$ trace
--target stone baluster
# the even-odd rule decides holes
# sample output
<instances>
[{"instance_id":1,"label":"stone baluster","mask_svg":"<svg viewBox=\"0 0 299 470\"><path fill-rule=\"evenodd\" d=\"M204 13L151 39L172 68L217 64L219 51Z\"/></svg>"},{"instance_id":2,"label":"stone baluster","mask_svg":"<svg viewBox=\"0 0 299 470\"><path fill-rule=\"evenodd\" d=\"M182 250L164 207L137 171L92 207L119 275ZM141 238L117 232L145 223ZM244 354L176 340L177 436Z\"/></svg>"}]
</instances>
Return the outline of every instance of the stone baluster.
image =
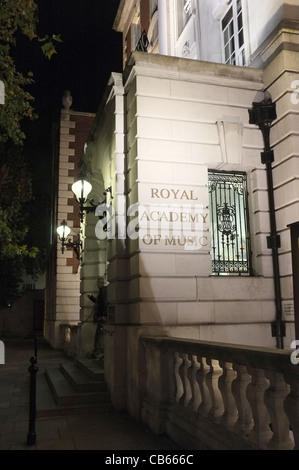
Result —
<instances>
[{"instance_id":1,"label":"stone baluster","mask_svg":"<svg viewBox=\"0 0 299 470\"><path fill-rule=\"evenodd\" d=\"M180 356L178 352L175 352L173 356L174 360L174 366L173 364L174 374L174 398L176 403L178 403L183 393L183 388L182 381L180 375L179 370L183 362L183 360Z\"/></svg>"},{"instance_id":2,"label":"stone baluster","mask_svg":"<svg viewBox=\"0 0 299 470\"><path fill-rule=\"evenodd\" d=\"M285 381L283 375L275 372L269 372L265 375L270 381L270 387L265 392L264 400L271 420L271 428L273 435L268 444L268 449L275 450L289 450L294 448L294 442L290 439L289 422L284 410L284 401L289 392L289 387Z\"/></svg>"},{"instance_id":3,"label":"stone baluster","mask_svg":"<svg viewBox=\"0 0 299 470\"><path fill-rule=\"evenodd\" d=\"M173 359L174 379L174 390L175 402L178 403L183 393L183 386L179 370L183 362L182 358L178 352L174 352L173 355Z\"/></svg>"},{"instance_id":4,"label":"stone baluster","mask_svg":"<svg viewBox=\"0 0 299 470\"><path fill-rule=\"evenodd\" d=\"M192 395L190 383L188 377L188 369L189 369L191 365L191 361L189 360L189 356L183 353L179 356L183 359L182 363L179 368L179 373L180 375L183 388L183 393L179 401L182 406L186 407L191 399Z\"/></svg>"},{"instance_id":5,"label":"stone baluster","mask_svg":"<svg viewBox=\"0 0 299 470\"><path fill-rule=\"evenodd\" d=\"M287 396L284 403L284 408L289 420L294 440L294 444L293 450L299 450L299 386L298 375L290 376L286 373L285 378L290 387L290 392ZM294 366L299 368L299 365Z\"/></svg>"},{"instance_id":6,"label":"stone baluster","mask_svg":"<svg viewBox=\"0 0 299 470\"><path fill-rule=\"evenodd\" d=\"M172 349L167 349L165 359L164 370L163 368L162 375L163 379L161 378L165 383L165 387L167 391L167 401L169 405L173 405L178 402L176 398L177 392L177 381L175 375L175 366L176 362L175 353Z\"/></svg>"},{"instance_id":7,"label":"stone baluster","mask_svg":"<svg viewBox=\"0 0 299 470\"><path fill-rule=\"evenodd\" d=\"M266 449L269 442L272 436L272 432L270 428L270 417L264 402L264 398L265 390L269 387L269 382L265 375L265 371L263 369L259 369L248 366L248 371L252 377L251 383L247 386L247 397L251 407L254 423L253 429L249 434L249 439L255 443L260 449Z\"/></svg>"},{"instance_id":8,"label":"stone baluster","mask_svg":"<svg viewBox=\"0 0 299 470\"><path fill-rule=\"evenodd\" d=\"M212 399L210 395L209 389L206 382L206 377L209 371L210 371L210 367L208 366L206 358L200 357L198 360L200 367L197 372L196 377L201 396L201 402L198 408L198 413L204 416L207 416L212 406Z\"/></svg>"},{"instance_id":9,"label":"stone baluster","mask_svg":"<svg viewBox=\"0 0 299 470\"><path fill-rule=\"evenodd\" d=\"M209 389L212 402L211 408L209 412L209 416L216 420L222 416L224 411L224 407L221 392L220 393L218 382L219 378L222 374L222 370L219 364L218 360L213 360L215 359L207 358L207 364L211 367L206 377L206 381L208 389Z\"/></svg>"},{"instance_id":10,"label":"stone baluster","mask_svg":"<svg viewBox=\"0 0 299 470\"><path fill-rule=\"evenodd\" d=\"M144 361L144 367L146 368L145 375L145 393L151 394L154 390L155 379L155 375L153 375L156 371L156 367L150 367L154 362L154 349L151 345L147 344L144 347L144 352L145 356Z\"/></svg>"},{"instance_id":11,"label":"stone baluster","mask_svg":"<svg viewBox=\"0 0 299 470\"><path fill-rule=\"evenodd\" d=\"M197 358L195 355L191 355L190 354L189 359L191 362L191 367L189 367L187 373L190 384L191 390L191 398L188 405L189 408L194 411L197 411L199 405L201 401L201 396L200 391L197 380L196 381L197 373L198 369L200 368L200 364L198 363Z\"/></svg>"},{"instance_id":12,"label":"stone baluster","mask_svg":"<svg viewBox=\"0 0 299 470\"><path fill-rule=\"evenodd\" d=\"M238 412L235 399L232 390L232 384L237 375L235 370L233 368L232 363L222 362L220 360L219 364L222 369L223 373L219 378L218 384L220 392L221 393L224 407L224 412L221 418L220 423L229 428L233 428L237 420L238 416Z\"/></svg>"},{"instance_id":13,"label":"stone baluster","mask_svg":"<svg viewBox=\"0 0 299 470\"><path fill-rule=\"evenodd\" d=\"M234 363L232 368L236 371L237 375L235 379L232 383L232 392L234 397L238 412L238 418L234 427L234 431L241 434L242 437L247 437L249 433L253 426L253 422L251 409L246 394L246 392L248 385L251 381L251 377L247 370L246 366Z\"/></svg>"}]
</instances>

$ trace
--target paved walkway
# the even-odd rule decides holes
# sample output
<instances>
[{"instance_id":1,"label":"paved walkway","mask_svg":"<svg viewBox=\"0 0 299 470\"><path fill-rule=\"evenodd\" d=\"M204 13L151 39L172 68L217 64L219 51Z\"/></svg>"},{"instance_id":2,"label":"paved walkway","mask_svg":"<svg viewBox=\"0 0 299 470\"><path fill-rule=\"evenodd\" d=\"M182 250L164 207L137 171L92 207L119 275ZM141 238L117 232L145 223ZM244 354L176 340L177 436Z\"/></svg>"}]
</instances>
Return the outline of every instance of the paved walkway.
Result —
<instances>
[{"instance_id":1,"label":"paved walkway","mask_svg":"<svg viewBox=\"0 0 299 470\"><path fill-rule=\"evenodd\" d=\"M5 364L0 366L0 450L116 450L135 451L142 450L179 451L178 447L170 440L164 436L157 436L141 423L136 421L127 414L113 412L101 413L72 414L65 416L36 418L35 425L36 441L34 445L27 446L27 436L29 428L29 389L30 375L28 371L30 364L30 358L34 353L34 339L22 340L3 340L5 345ZM58 362L66 356L63 352L55 350L39 337L38 342L38 374L42 374L47 366Z\"/></svg>"}]
</instances>

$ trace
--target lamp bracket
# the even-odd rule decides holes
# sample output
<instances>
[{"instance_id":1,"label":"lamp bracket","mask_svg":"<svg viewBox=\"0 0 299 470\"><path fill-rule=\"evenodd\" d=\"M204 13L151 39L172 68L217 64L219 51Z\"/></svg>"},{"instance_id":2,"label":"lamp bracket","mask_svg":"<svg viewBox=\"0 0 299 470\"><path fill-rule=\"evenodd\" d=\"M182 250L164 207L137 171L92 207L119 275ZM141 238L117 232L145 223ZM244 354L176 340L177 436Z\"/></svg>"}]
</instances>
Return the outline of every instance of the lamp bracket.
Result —
<instances>
[{"instance_id":1,"label":"lamp bracket","mask_svg":"<svg viewBox=\"0 0 299 470\"><path fill-rule=\"evenodd\" d=\"M61 249L63 254L64 253L64 249L67 248L72 248L74 251L76 255L76 257L80 262L81 258L81 254L80 253L82 248L82 244L79 233L78 235L77 233L77 241L74 242L70 239L61 239L62 244Z\"/></svg>"},{"instance_id":2,"label":"lamp bracket","mask_svg":"<svg viewBox=\"0 0 299 470\"><path fill-rule=\"evenodd\" d=\"M270 249L276 249L281 248L281 240L280 235L276 234L274 234L267 237L267 248Z\"/></svg>"},{"instance_id":3,"label":"lamp bracket","mask_svg":"<svg viewBox=\"0 0 299 470\"><path fill-rule=\"evenodd\" d=\"M280 322L275 321L271 323L271 327L272 337L275 337L280 336L285 337L286 335L286 325L284 321L280 321Z\"/></svg>"},{"instance_id":4,"label":"lamp bracket","mask_svg":"<svg viewBox=\"0 0 299 470\"><path fill-rule=\"evenodd\" d=\"M84 206L84 201L80 200L80 219L83 224L84 212L89 213L95 213L96 209L99 205L106 205L107 203L107 193L111 193L110 194L111 199L113 199L112 192L112 186L111 186L107 188L106 188L104 192L103 191L104 198L102 202L95 203L93 198L89 199L90 206Z\"/></svg>"},{"instance_id":5,"label":"lamp bracket","mask_svg":"<svg viewBox=\"0 0 299 470\"><path fill-rule=\"evenodd\" d=\"M261 163L264 164L270 163L274 162L274 151L272 150L265 150L265 151L261 153Z\"/></svg>"}]
</instances>

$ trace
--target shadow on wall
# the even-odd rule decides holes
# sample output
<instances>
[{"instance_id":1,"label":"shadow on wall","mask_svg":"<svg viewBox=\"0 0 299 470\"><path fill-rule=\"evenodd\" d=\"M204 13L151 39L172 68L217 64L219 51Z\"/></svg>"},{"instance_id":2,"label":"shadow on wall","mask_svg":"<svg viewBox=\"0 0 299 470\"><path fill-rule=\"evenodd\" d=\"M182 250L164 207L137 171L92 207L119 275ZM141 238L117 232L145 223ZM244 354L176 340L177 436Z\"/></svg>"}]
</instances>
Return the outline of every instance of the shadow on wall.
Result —
<instances>
[{"instance_id":1,"label":"shadow on wall","mask_svg":"<svg viewBox=\"0 0 299 470\"><path fill-rule=\"evenodd\" d=\"M44 290L34 290L30 291L27 291L23 296L16 300L10 308L0 308L0 338L21 338L32 337L34 331L43 332L44 302Z\"/></svg>"}]
</instances>

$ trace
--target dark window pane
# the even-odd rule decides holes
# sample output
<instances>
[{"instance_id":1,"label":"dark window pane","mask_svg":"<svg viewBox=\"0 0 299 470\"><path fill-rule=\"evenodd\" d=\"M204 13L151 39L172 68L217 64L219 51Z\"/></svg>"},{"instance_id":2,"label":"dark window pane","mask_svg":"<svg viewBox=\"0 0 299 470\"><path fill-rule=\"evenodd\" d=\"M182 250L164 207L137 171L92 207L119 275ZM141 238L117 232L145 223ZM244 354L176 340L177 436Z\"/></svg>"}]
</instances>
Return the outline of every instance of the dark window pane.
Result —
<instances>
[{"instance_id":1,"label":"dark window pane","mask_svg":"<svg viewBox=\"0 0 299 470\"><path fill-rule=\"evenodd\" d=\"M239 44L239 48L241 48L242 47L244 43L243 30L241 30L238 35Z\"/></svg>"},{"instance_id":2,"label":"dark window pane","mask_svg":"<svg viewBox=\"0 0 299 470\"><path fill-rule=\"evenodd\" d=\"M224 30L229 23L229 22L233 20L233 11L232 6L228 11L224 18L223 17L222 24L222 30Z\"/></svg>"}]
</instances>

